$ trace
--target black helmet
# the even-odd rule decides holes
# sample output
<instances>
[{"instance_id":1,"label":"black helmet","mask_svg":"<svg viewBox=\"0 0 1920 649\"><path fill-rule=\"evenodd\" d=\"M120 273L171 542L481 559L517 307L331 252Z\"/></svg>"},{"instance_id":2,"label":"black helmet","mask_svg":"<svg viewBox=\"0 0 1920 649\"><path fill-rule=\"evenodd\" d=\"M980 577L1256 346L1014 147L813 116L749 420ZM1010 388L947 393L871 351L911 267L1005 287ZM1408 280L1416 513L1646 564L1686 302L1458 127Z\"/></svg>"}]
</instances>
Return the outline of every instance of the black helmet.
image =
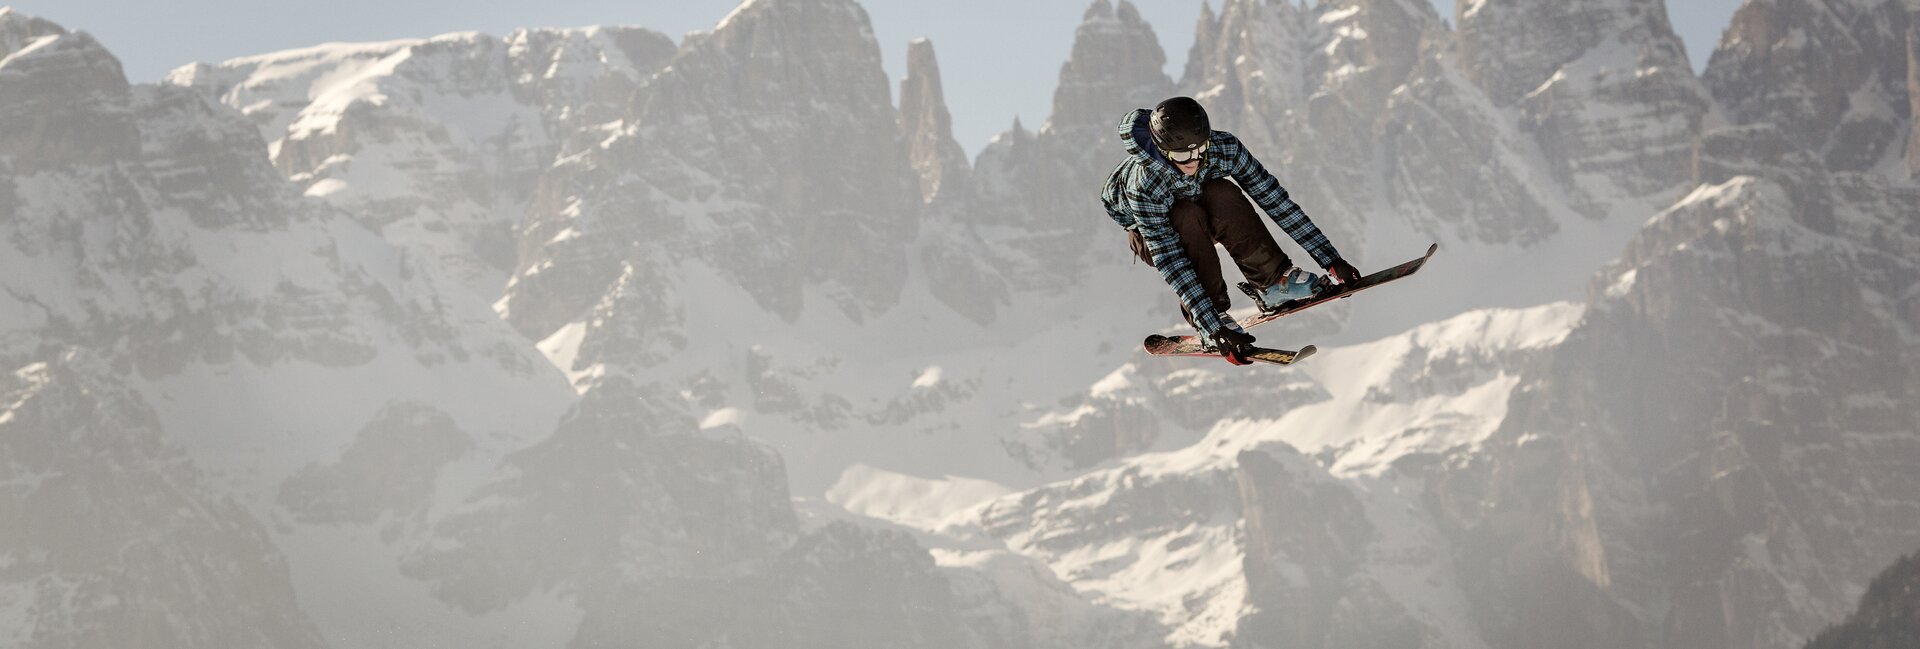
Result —
<instances>
[{"instance_id":1,"label":"black helmet","mask_svg":"<svg viewBox=\"0 0 1920 649\"><path fill-rule=\"evenodd\" d=\"M1149 129L1155 145L1163 151L1178 152L1193 150L1208 142L1211 132L1209 120L1205 109L1195 100L1189 97L1175 97L1162 102L1155 107L1150 118Z\"/></svg>"}]
</instances>

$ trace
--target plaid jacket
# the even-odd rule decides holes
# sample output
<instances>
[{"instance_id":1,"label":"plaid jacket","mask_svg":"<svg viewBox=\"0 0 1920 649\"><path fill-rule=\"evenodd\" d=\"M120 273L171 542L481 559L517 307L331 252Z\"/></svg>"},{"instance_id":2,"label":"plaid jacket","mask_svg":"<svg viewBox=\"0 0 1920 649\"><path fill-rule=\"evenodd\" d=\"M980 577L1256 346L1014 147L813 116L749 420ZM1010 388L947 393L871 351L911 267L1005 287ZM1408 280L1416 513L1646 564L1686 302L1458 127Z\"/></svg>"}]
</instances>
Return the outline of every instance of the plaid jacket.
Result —
<instances>
[{"instance_id":1,"label":"plaid jacket","mask_svg":"<svg viewBox=\"0 0 1920 649\"><path fill-rule=\"evenodd\" d=\"M1230 176L1289 236L1302 246L1323 268L1341 258L1336 249L1272 175L1246 149L1234 135L1213 130L1199 173L1193 177L1183 175L1153 147L1148 129L1149 109L1134 109L1119 123L1119 134L1129 157L1111 173L1101 199L1110 217L1122 227L1141 233L1157 268L1207 337L1224 327L1241 330L1229 315L1215 310L1168 220L1174 200L1198 198L1203 182Z\"/></svg>"}]
</instances>

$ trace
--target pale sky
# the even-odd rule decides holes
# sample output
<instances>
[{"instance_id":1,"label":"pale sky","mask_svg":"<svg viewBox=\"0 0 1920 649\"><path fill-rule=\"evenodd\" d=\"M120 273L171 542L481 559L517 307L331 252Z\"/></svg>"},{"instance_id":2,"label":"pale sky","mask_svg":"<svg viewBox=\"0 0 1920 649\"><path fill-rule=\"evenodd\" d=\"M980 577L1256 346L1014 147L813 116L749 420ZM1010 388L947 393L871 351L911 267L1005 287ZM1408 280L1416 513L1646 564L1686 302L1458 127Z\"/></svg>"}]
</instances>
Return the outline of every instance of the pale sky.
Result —
<instances>
[{"instance_id":1,"label":"pale sky","mask_svg":"<svg viewBox=\"0 0 1920 649\"><path fill-rule=\"evenodd\" d=\"M91 33L120 58L131 81L154 82L175 67L196 61L217 62L231 58L334 41L369 41L421 37L460 31L478 31L503 36L516 27L562 27L601 24L632 24L656 29L678 40L687 31L708 29L738 4L737 0L348 0L262 2L256 0L10 0L17 10ZM930 37L936 50L957 141L972 154L1019 116L1027 128L1037 128L1047 118L1059 69L1070 51L1074 29L1091 0L968 0L934 3L911 0L861 0L873 21L891 86L897 91L909 40ZM1669 12L1697 70L1702 66L1740 0L1669 0ZM1168 57L1168 74L1177 80L1193 38L1201 0L1134 0L1153 27ZM1454 0L1433 0L1442 15L1451 21Z\"/></svg>"}]
</instances>

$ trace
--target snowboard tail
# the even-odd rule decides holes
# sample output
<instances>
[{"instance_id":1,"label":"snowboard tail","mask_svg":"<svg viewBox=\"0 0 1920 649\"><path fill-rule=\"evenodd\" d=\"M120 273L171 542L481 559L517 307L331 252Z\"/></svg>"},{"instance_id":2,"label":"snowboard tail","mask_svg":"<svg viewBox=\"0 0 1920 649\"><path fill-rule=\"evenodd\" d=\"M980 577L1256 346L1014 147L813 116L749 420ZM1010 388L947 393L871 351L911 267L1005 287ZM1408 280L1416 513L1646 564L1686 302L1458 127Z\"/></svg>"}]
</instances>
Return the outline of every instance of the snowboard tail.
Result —
<instances>
[{"instance_id":1,"label":"snowboard tail","mask_svg":"<svg viewBox=\"0 0 1920 649\"><path fill-rule=\"evenodd\" d=\"M1147 337L1144 342L1144 347L1149 354L1159 356L1198 356L1215 357L1220 356L1219 352L1207 348L1194 336L1176 336L1172 337L1155 334ZM1255 347L1247 356L1248 360L1277 365L1290 365L1314 354L1318 350L1313 346L1309 345L1297 351L1272 349Z\"/></svg>"},{"instance_id":2,"label":"snowboard tail","mask_svg":"<svg viewBox=\"0 0 1920 649\"><path fill-rule=\"evenodd\" d=\"M1240 322L1243 329L1261 324L1331 301L1348 297L1358 292L1416 274L1435 253L1438 247L1435 242L1422 257L1365 276L1351 283L1335 285L1331 289L1308 298L1287 301L1277 305L1266 305L1261 301L1261 289L1243 281L1239 285L1240 289L1249 295L1260 308L1259 312L1252 317Z\"/></svg>"}]
</instances>

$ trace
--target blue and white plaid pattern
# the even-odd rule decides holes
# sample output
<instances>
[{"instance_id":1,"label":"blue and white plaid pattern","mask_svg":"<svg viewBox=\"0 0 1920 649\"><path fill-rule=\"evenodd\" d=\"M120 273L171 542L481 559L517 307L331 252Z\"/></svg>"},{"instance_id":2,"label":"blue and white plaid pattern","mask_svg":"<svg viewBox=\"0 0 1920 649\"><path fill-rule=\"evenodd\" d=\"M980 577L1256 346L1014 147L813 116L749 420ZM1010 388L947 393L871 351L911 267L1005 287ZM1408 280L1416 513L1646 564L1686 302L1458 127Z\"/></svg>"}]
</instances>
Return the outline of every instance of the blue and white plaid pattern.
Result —
<instances>
[{"instance_id":1,"label":"blue and white plaid pattern","mask_svg":"<svg viewBox=\"0 0 1920 649\"><path fill-rule=\"evenodd\" d=\"M1147 133L1148 109L1135 109L1119 125L1120 136L1131 157L1119 165L1110 176L1102 196L1108 214L1119 226L1140 232L1157 268L1207 337L1223 328L1242 329L1229 315L1215 310L1168 220L1174 200L1199 197L1203 182L1230 176L1262 210L1324 268L1341 258L1337 250L1269 171L1230 132L1212 131L1209 151L1196 177L1182 175L1153 147Z\"/></svg>"}]
</instances>

